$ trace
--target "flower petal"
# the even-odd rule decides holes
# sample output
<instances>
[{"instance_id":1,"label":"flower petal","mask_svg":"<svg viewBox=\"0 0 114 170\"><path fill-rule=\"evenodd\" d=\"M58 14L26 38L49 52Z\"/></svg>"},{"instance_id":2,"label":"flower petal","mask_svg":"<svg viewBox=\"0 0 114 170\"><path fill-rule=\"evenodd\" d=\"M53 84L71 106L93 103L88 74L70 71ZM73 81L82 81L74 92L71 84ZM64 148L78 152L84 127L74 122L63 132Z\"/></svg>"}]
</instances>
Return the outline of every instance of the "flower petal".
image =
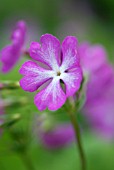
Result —
<instances>
[{"instance_id":1,"label":"flower petal","mask_svg":"<svg viewBox=\"0 0 114 170\"><path fill-rule=\"evenodd\" d=\"M110 99L106 97L101 99L98 98L90 103L89 102L87 106L86 104L83 110L83 113L87 118L89 121L89 122L95 131L103 137L107 139L111 139L111 141L114 137L114 109L113 100Z\"/></svg>"},{"instance_id":2,"label":"flower petal","mask_svg":"<svg viewBox=\"0 0 114 170\"><path fill-rule=\"evenodd\" d=\"M54 128L47 131L46 132L43 128L42 131L38 133L38 135L42 143L46 148L51 149L56 149L62 147L63 147L69 144L75 140L75 136L73 128L71 124L59 124L54 127Z\"/></svg>"},{"instance_id":3,"label":"flower petal","mask_svg":"<svg viewBox=\"0 0 114 170\"><path fill-rule=\"evenodd\" d=\"M20 52L18 48L16 47L18 46L13 45L9 45L5 47L5 49L4 47L0 53L1 58L0 61L1 61L3 65L2 68L2 72L5 73L6 73L11 70L14 65L15 65L19 58L20 54Z\"/></svg>"},{"instance_id":4,"label":"flower petal","mask_svg":"<svg viewBox=\"0 0 114 170\"><path fill-rule=\"evenodd\" d=\"M2 52L1 50L0 55L1 59L0 59L3 65L2 70L3 73L9 72L12 69L19 59L21 55L22 50L21 52L25 39L26 29L26 25L24 21L21 21L17 22L16 26L13 32L11 37L12 43L13 44L9 45L2 49Z\"/></svg>"},{"instance_id":5,"label":"flower petal","mask_svg":"<svg viewBox=\"0 0 114 170\"><path fill-rule=\"evenodd\" d=\"M111 99L114 95L114 70L112 66L108 64L104 64L106 65L103 65L100 69L96 70L95 74L91 74L89 81L87 85L87 102L93 102L93 100L97 100L97 98L104 98L105 96L109 96Z\"/></svg>"},{"instance_id":6,"label":"flower petal","mask_svg":"<svg viewBox=\"0 0 114 170\"><path fill-rule=\"evenodd\" d=\"M20 49L22 47L25 41L26 31L27 27L26 29L26 23L22 20L20 21L18 21L12 34L11 39L12 40L14 44L18 44L19 47L20 45Z\"/></svg>"},{"instance_id":7,"label":"flower petal","mask_svg":"<svg viewBox=\"0 0 114 170\"><path fill-rule=\"evenodd\" d=\"M19 72L21 72L19 73L25 76L20 80L20 86L26 91L32 92L36 90L44 83L52 77L53 73L54 72L50 70L46 70L38 66L35 62L30 61L26 62L22 65L22 66Z\"/></svg>"},{"instance_id":8,"label":"flower petal","mask_svg":"<svg viewBox=\"0 0 114 170\"><path fill-rule=\"evenodd\" d=\"M79 90L81 84L82 78L82 72L80 67L76 67L75 70L71 71L73 72L62 73L61 78L65 84L66 88L66 93L67 97L71 96L76 92Z\"/></svg>"},{"instance_id":9,"label":"flower petal","mask_svg":"<svg viewBox=\"0 0 114 170\"><path fill-rule=\"evenodd\" d=\"M44 63L45 64L46 64L51 68L54 70L56 69L57 70L59 66L59 62L60 50L60 44L59 40L55 37L49 34L46 34L42 36L40 40L42 44L41 47L39 43L35 42L31 43L30 50L30 56L34 59Z\"/></svg>"},{"instance_id":10,"label":"flower petal","mask_svg":"<svg viewBox=\"0 0 114 170\"><path fill-rule=\"evenodd\" d=\"M79 49L80 59L82 67L86 70L90 72L98 70L98 69L106 63L107 63L107 54L105 49L102 45L96 44L97 45L92 45L86 42L82 42L84 43L80 44Z\"/></svg>"},{"instance_id":11,"label":"flower petal","mask_svg":"<svg viewBox=\"0 0 114 170\"><path fill-rule=\"evenodd\" d=\"M59 78L54 78L50 84L44 89L38 93L35 97L35 101L34 99L35 104L40 111L42 111L46 109L47 106L49 110L56 110L60 108L65 102L66 101L66 97L65 94L60 86L60 82Z\"/></svg>"},{"instance_id":12,"label":"flower petal","mask_svg":"<svg viewBox=\"0 0 114 170\"><path fill-rule=\"evenodd\" d=\"M76 38L72 36L67 36L64 40L62 44L62 54L63 52L62 61L62 65L61 67L63 70L64 71L74 67L75 65L76 67L79 63L79 59L77 49L77 45L78 43Z\"/></svg>"}]
</instances>

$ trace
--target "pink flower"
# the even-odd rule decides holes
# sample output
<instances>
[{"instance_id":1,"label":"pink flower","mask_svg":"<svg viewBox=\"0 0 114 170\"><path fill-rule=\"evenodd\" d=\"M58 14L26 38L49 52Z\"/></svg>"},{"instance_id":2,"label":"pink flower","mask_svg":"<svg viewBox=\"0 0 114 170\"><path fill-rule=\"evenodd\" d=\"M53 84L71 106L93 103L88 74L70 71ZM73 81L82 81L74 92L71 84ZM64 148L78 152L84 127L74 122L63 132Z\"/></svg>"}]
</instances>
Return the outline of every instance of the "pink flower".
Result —
<instances>
[{"instance_id":1,"label":"pink flower","mask_svg":"<svg viewBox=\"0 0 114 170\"><path fill-rule=\"evenodd\" d=\"M47 131L45 131L43 130L38 133L38 137L40 138L40 141L46 148L51 149L55 149L67 146L69 144L74 141L75 137L74 131L72 126L69 124L58 124L54 129Z\"/></svg>"},{"instance_id":2,"label":"pink flower","mask_svg":"<svg viewBox=\"0 0 114 170\"><path fill-rule=\"evenodd\" d=\"M87 117L88 122L91 126L93 130L97 132L98 134L107 139L111 139L114 138L114 108L113 104L114 98L114 70L113 66L109 63L108 64L107 54L104 48L100 45L96 45L90 46L90 44L88 43L82 43L79 48L80 57L82 69L83 69L83 74L85 74L85 71L89 73L87 86L86 89L86 101L84 107L82 108L82 112L85 117L86 119Z\"/></svg>"},{"instance_id":3,"label":"pink flower","mask_svg":"<svg viewBox=\"0 0 114 170\"><path fill-rule=\"evenodd\" d=\"M93 74L91 74L90 78L87 85L86 98L86 102L82 110L83 113L88 120L93 130L98 134L106 139L114 139L114 98L114 70L112 66L107 63L108 64L105 64L100 68Z\"/></svg>"},{"instance_id":4,"label":"pink flower","mask_svg":"<svg viewBox=\"0 0 114 170\"><path fill-rule=\"evenodd\" d=\"M5 47L4 47L0 53L0 60L2 63L2 72L5 73L9 72L15 65L19 59L22 54L22 49L25 41L26 29L26 23L24 21L21 21L17 22L17 23L13 32L11 36L11 41L13 42L9 45Z\"/></svg>"},{"instance_id":5,"label":"pink flower","mask_svg":"<svg viewBox=\"0 0 114 170\"><path fill-rule=\"evenodd\" d=\"M82 72L79 63L79 59L77 51L77 40L75 37L71 36L66 37L63 42L61 47L60 48L60 43L58 39L50 34L46 34L41 37L40 42L41 40L41 46L39 43L35 42L31 43L30 50L30 56L35 60L41 63L41 64L36 63L32 61L25 62L22 66L19 73L25 76L20 80L20 86L26 91L33 92L35 91L42 85L46 82L50 80L51 82L44 88L36 95L34 101L37 107L40 111L44 110L48 107L49 110L56 110L60 108L65 102L68 97L73 95L76 91L77 92L80 87L82 78ZM65 93L63 90L60 83L60 79L65 85ZM45 68L44 68L39 65L45 65Z\"/></svg>"},{"instance_id":6,"label":"pink flower","mask_svg":"<svg viewBox=\"0 0 114 170\"><path fill-rule=\"evenodd\" d=\"M105 64L100 68L93 74L91 74L90 78L89 76L89 80L87 86L87 100L89 103L94 101L92 100L98 100L98 98L104 98L109 96L109 98L113 98L111 97L114 96L114 88L113 90L114 82L114 69L111 65L107 63L108 64Z\"/></svg>"},{"instance_id":7,"label":"pink flower","mask_svg":"<svg viewBox=\"0 0 114 170\"><path fill-rule=\"evenodd\" d=\"M100 68L103 64L107 62L107 54L103 46L98 44L94 45L91 45L87 42L82 42L84 43L80 44L79 48L80 60L82 67L85 70L83 71L87 71L91 73L91 72L95 71Z\"/></svg>"},{"instance_id":8,"label":"pink flower","mask_svg":"<svg viewBox=\"0 0 114 170\"><path fill-rule=\"evenodd\" d=\"M94 131L98 134L106 139L114 139L114 101L113 103L114 99L114 97L112 101L110 98L105 98L99 99L98 97L98 99L93 101L92 103L91 101L91 104L85 107L84 113L88 119L89 122L93 130Z\"/></svg>"}]
</instances>

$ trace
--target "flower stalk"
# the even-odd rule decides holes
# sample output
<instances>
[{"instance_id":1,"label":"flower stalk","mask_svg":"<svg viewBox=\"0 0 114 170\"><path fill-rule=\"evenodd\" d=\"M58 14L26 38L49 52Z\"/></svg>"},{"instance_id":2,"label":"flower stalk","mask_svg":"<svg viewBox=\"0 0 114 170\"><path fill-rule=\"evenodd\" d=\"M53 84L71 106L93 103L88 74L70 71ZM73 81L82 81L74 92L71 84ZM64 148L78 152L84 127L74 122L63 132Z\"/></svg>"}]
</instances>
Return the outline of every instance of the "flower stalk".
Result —
<instances>
[{"instance_id":1,"label":"flower stalk","mask_svg":"<svg viewBox=\"0 0 114 170\"><path fill-rule=\"evenodd\" d=\"M25 153L20 154L20 156L27 170L35 170L35 168L34 168L30 158L27 152L23 152Z\"/></svg>"},{"instance_id":2,"label":"flower stalk","mask_svg":"<svg viewBox=\"0 0 114 170\"><path fill-rule=\"evenodd\" d=\"M10 89L11 90L20 88L19 82L17 81L14 82L10 81L2 81L4 82L0 82L0 90L6 90Z\"/></svg>"},{"instance_id":3,"label":"flower stalk","mask_svg":"<svg viewBox=\"0 0 114 170\"><path fill-rule=\"evenodd\" d=\"M77 117L76 117L74 113L76 112L75 109L74 103L72 103L72 109L68 111L68 114L70 118L70 120L74 129L76 141L76 144L78 147L80 157L81 165L81 170L86 170L86 160L85 155L82 144L80 130L78 123Z\"/></svg>"}]
</instances>

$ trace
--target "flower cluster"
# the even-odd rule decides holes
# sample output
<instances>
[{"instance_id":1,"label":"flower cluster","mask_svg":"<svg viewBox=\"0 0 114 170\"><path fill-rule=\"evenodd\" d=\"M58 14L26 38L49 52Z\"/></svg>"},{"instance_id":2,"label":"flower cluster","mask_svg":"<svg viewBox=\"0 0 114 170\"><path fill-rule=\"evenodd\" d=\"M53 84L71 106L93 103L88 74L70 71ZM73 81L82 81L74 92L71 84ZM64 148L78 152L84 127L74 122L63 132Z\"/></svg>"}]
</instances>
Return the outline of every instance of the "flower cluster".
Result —
<instances>
[{"instance_id":1,"label":"flower cluster","mask_svg":"<svg viewBox=\"0 0 114 170\"><path fill-rule=\"evenodd\" d=\"M80 55L82 66L88 73L89 71L89 79L87 85L86 98L86 102L82 111L89 121L89 122L95 131L101 135L109 139L110 139L114 138L114 108L113 104L114 96L114 68L108 62L108 61L105 49L100 45L96 45L92 46L86 43L84 43L80 45Z\"/></svg>"}]
</instances>

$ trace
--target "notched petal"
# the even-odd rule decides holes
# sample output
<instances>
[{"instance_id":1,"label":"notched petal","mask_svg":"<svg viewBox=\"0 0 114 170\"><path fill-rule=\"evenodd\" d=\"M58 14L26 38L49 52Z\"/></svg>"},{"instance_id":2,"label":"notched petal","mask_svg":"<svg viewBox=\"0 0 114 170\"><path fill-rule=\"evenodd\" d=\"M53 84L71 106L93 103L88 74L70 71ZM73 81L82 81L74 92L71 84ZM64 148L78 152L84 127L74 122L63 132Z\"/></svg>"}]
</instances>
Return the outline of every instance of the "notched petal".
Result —
<instances>
[{"instance_id":1,"label":"notched petal","mask_svg":"<svg viewBox=\"0 0 114 170\"><path fill-rule=\"evenodd\" d=\"M22 66L20 70L19 69L20 74L24 75L24 76L20 81L20 85L25 91L29 91L32 92L36 90L43 84L52 77L52 72L50 70L46 70L38 66L35 62L31 61L27 61L29 62L25 62Z\"/></svg>"},{"instance_id":2,"label":"notched petal","mask_svg":"<svg viewBox=\"0 0 114 170\"><path fill-rule=\"evenodd\" d=\"M30 56L34 59L48 65L50 68L54 70L54 69L58 68L59 63L60 59L59 60L60 56L60 43L58 39L50 34L46 34L42 36L40 40L41 42L41 47L39 43L33 42L30 47Z\"/></svg>"},{"instance_id":3,"label":"notched petal","mask_svg":"<svg viewBox=\"0 0 114 170\"><path fill-rule=\"evenodd\" d=\"M79 58L77 48L78 50L77 46L78 48L78 42L76 38L77 37L69 36L65 38L62 44L62 54L63 52L62 59L62 63L61 67L63 71L64 69L64 71L74 67L78 65L79 65Z\"/></svg>"}]
</instances>

